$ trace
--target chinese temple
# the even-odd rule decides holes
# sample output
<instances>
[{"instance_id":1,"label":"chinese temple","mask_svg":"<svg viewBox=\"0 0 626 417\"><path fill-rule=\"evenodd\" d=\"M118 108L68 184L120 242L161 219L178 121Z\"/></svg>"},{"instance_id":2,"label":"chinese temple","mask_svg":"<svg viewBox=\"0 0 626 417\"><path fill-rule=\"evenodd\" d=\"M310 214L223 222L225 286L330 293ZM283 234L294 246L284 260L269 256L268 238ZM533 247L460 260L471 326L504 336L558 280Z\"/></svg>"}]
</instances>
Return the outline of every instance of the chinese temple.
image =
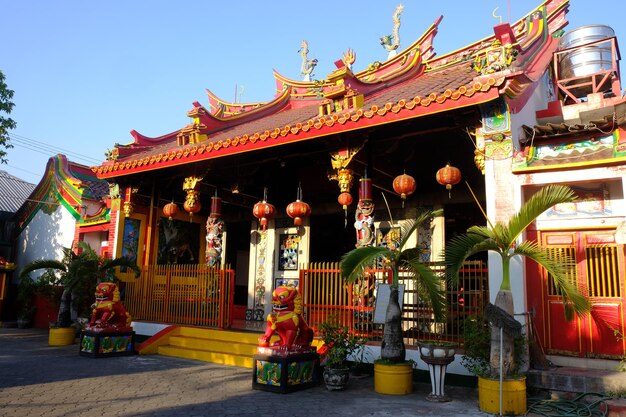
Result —
<instances>
[{"instance_id":1,"label":"chinese temple","mask_svg":"<svg viewBox=\"0 0 626 417\"><path fill-rule=\"evenodd\" d=\"M101 165L90 168L93 174L119 192L109 194L108 245L112 254L133 256L146 272L163 279L149 298L163 301L163 287L209 267L218 268L223 281L192 290L181 284L167 296L192 299L191 290L205 294L228 294L217 327L235 327L236 320L256 321L269 312L271 291L279 285L303 285L303 281L356 246L392 244L398 227L417 207L442 208L445 214L415 238L428 260L437 261L446 241L472 225L486 223L479 204L492 222L507 221L517 208L544 184L569 184L579 195L576 203L546 212L525 237L576 259L570 275L592 300L593 312L588 318L565 322L561 300L544 271L522 261L512 266L516 305L525 307L521 319L530 317L547 354L614 359L626 354L626 340L615 340L614 331L625 334L624 250L626 205L624 199L626 103L620 92L619 52L614 34L605 26L586 27L566 33L568 0L547 0L517 22L495 24L492 35L447 54L435 53L440 17L413 43L400 43L399 30L401 7L394 13L394 35L381 40L383 60L358 66L358 51L347 49L323 79L315 79L308 41L301 42L302 74L297 80L274 71L277 94L267 102L242 103L225 101L208 90L205 104L194 102L186 114L192 123L158 137L147 137L133 130L130 143L114 145ZM488 258L475 260L484 274L484 283L472 289L489 300L489 282L499 282L498 262ZM176 322L150 312L145 312L146 321ZM474 304L468 291L464 305Z\"/></svg>"}]
</instances>

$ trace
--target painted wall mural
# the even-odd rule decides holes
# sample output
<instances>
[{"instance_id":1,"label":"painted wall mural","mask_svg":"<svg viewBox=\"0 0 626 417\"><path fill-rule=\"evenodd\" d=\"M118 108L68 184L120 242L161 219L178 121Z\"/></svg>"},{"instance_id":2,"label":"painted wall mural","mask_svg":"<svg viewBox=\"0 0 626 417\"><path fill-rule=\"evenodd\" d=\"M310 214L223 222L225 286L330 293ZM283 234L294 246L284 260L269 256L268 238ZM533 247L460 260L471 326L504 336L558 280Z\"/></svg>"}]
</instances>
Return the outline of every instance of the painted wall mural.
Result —
<instances>
[{"instance_id":1,"label":"painted wall mural","mask_svg":"<svg viewBox=\"0 0 626 417\"><path fill-rule=\"evenodd\" d=\"M298 270L298 254L300 238L297 234L280 234L278 261L279 270L283 271L292 270Z\"/></svg>"},{"instance_id":2,"label":"painted wall mural","mask_svg":"<svg viewBox=\"0 0 626 417\"><path fill-rule=\"evenodd\" d=\"M139 242L139 238L141 222L139 219L131 218L124 218L124 227L121 256L129 259L136 263L138 259ZM126 267L121 267L122 272L126 271Z\"/></svg>"},{"instance_id":3,"label":"painted wall mural","mask_svg":"<svg viewBox=\"0 0 626 417\"><path fill-rule=\"evenodd\" d=\"M544 216L548 219L561 218L604 216L611 215L612 212L609 192L604 185L594 188L571 187L577 196L577 201L569 203L558 204L546 212Z\"/></svg>"}]
</instances>

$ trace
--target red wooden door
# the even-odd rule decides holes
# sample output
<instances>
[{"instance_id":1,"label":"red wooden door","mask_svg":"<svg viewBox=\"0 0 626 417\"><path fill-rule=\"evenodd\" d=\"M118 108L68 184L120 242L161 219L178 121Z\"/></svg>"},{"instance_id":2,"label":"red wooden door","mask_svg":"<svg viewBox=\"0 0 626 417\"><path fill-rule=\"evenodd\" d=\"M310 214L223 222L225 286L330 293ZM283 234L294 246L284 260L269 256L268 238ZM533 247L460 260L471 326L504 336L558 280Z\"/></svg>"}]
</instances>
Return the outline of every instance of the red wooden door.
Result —
<instances>
[{"instance_id":1,"label":"red wooden door","mask_svg":"<svg viewBox=\"0 0 626 417\"><path fill-rule=\"evenodd\" d=\"M624 270L624 245L617 244L615 240L615 232L611 230L601 231L561 231L539 232L540 243L565 262L566 255L571 258L569 278L591 300L592 312L584 317L569 321L565 320L562 298L545 270L541 272L542 300L542 321L543 339L548 353L558 353L590 357L622 357L626 352L626 340L619 337L626 334L624 307L626 299L623 276Z\"/></svg>"}]
</instances>

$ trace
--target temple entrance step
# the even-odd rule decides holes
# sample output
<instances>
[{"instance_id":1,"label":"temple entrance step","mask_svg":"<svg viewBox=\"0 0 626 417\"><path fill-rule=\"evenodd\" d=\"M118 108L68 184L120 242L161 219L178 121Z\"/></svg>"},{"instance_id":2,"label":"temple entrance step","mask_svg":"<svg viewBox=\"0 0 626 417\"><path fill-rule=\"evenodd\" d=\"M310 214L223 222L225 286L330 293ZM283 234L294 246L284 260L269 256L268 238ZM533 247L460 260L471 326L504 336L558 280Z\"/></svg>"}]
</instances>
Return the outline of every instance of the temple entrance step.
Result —
<instances>
[{"instance_id":1,"label":"temple entrance step","mask_svg":"<svg viewBox=\"0 0 626 417\"><path fill-rule=\"evenodd\" d=\"M258 340L260 333L242 332L186 327L180 327L176 333L170 336L167 344L158 347L157 353L163 355L203 361L253 369L253 355L257 352Z\"/></svg>"}]
</instances>

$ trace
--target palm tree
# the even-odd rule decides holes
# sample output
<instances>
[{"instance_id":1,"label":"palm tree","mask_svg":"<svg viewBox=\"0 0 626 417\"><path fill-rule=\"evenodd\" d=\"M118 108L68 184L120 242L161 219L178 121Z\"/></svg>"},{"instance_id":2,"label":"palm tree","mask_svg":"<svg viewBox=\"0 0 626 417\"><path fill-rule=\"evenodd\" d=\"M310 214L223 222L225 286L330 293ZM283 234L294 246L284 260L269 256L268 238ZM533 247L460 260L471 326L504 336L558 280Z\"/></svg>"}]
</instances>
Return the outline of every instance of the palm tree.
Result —
<instances>
[{"instance_id":1,"label":"palm tree","mask_svg":"<svg viewBox=\"0 0 626 417\"><path fill-rule=\"evenodd\" d=\"M401 322L402 313L399 304L398 295L399 275L400 271L407 271L416 282L421 293L426 301L430 301L436 321L440 321L445 316L445 298L442 288L442 279L433 272L420 258L423 252L420 248L414 247L405 249L408 239L421 224L441 214L443 210L429 211L425 210L417 213L416 218L402 225L400 242L397 248L379 247L366 246L357 248L345 254L341 260L341 272L343 279L349 283L354 283L363 276L366 269L371 268L382 260L384 267L391 269L393 278L390 291L390 300L386 311L383 338L381 346L381 359L387 360L391 362L404 362L406 357Z\"/></svg>"},{"instance_id":2,"label":"palm tree","mask_svg":"<svg viewBox=\"0 0 626 417\"><path fill-rule=\"evenodd\" d=\"M572 189L562 185L549 185L541 189L522 205L518 212L511 217L507 224L497 223L493 226L487 217L488 226L471 226L466 233L452 238L446 248L445 262L447 279L454 285L458 284L459 271L466 259L475 254L487 251L496 252L502 259L502 281L496 297L495 305L512 317L514 312L514 306L511 288L510 263L512 258L516 256L526 257L536 262L548 271L564 301L566 318L573 319L573 313L584 315L590 308L589 302L567 278L568 269L567 263L555 259L550 252L542 248L535 241L524 241L517 243L518 239L526 229L530 225L545 211L557 204L571 202L576 198ZM504 352L500 352L500 333L494 326L492 330L490 354L490 368L493 375L497 374L500 366L500 355L503 355L503 375L510 376L517 370L514 358L514 337L504 334L502 343Z\"/></svg>"},{"instance_id":3,"label":"palm tree","mask_svg":"<svg viewBox=\"0 0 626 417\"><path fill-rule=\"evenodd\" d=\"M115 280L114 267L127 267L132 269L138 278L140 271L134 262L125 257L110 259L99 256L95 250L88 244L82 241L77 244L80 253L76 253L70 248L63 248L63 260L35 260L25 266L20 273L20 280L30 279L29 273L36 270L43 269L50 271L55 271L59 273L51 273L46 275L48 285L52 287L63 287L56 324L56 327L70 327L72 323L71 316L71 306L79 307L85 304L86 297L93 295L97 284L101 282L111 282Z\"/></svg>"}]
</instances>

